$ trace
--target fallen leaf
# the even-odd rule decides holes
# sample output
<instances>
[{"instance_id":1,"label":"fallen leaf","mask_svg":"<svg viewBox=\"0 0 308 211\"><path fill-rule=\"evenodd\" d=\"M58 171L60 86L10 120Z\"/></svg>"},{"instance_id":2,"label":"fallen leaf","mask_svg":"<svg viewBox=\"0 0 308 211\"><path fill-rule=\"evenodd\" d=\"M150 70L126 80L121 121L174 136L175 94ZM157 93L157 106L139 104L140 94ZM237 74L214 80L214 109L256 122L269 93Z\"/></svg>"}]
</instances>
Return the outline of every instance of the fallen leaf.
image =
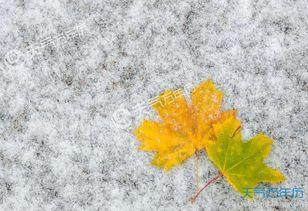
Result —
<instances>
[{"instance_id":1,"label":"fallen leaf","mask_svg":"<svg viewBox=\"0 0 308 211\"><path fill-rule=\"evenodd\" d=\"M220 110L223 93L217 90L212 82L209 80L200 84L192 93L192 102L190 106L186 101L182 90L173 91L168 90L162 94L154 101L151 104L159 115L162 121L158 122L150 120L144 120L140 127L134 130L134 134L141 143L140 150L156 152L156 154L152 162L153 165L168 171L175 166L179 165L199 151L205 149L206 144L211 141L215 141L215 137L212 125L223 121L231 117L235 117L237 111L231 110L223 112Z\"/></svg>"},{"instance_id":2,"label":"fallen leaf","mask_svg":"<svg viewBox=\"0 0 308 211\"><path fill-rule=\"evenodd\" d=\"M272 140L263 134L258 134L247 142L243 142L240 130L240 122L234 118L230 118L222 122L214 125L214 132L217 139L215 142L208 142L206 148L207 154L210 160L214 163L221 173L233 187L237 191L243 195L243 189L250 188L248 189L255 188L257 184L262 182L277 183L284 181L285 178L280 171L271 168L263 162L268 156L271 150Z\"/></svg>"}]
</instances>

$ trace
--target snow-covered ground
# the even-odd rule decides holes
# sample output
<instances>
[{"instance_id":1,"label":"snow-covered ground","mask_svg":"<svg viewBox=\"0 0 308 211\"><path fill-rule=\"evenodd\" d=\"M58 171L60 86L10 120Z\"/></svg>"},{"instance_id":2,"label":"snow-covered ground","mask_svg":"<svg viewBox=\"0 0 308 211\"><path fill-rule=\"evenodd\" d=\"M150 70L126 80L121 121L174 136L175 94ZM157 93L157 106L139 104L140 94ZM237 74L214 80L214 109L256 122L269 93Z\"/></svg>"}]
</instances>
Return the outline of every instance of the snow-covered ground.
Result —
<instances>
[{"instance_id":1,"label":"snow-covered ground","mask_svg":"<svg viewBox=\"0 0 308 211\"><path fill-rule=\"evenodd\" d=\"M146 0L104 1L100 0L60 1L0 1L0 210L182 210L308 210L307 198L287 200L281 199L260 199L252 201L243 200L224 179L208 187L200 196L195 204L189 203L189 199L196 191L195 159L191 158L180 167L174 169L167 174L149 165L152 155L138 151L138 142L131 133L132 129L138 126L143 118L157 119L157 115L145 103L166 89L175 89L195 86L210 77L225 94L223 108L239 108L239 117L243 125L243 136L247 139L262 131L275 140L271 155L267 161L269 165L282 171L288 180L277 187L308 189L307 155L308 121L308 2L304 0L291 1L223 0L196 0L174 1ZM217 174L217 169L207 160L206 155L201 154L200 173L200 186ZM270 187L261 183L260 187Z\"/></svg>"}]
</instances>

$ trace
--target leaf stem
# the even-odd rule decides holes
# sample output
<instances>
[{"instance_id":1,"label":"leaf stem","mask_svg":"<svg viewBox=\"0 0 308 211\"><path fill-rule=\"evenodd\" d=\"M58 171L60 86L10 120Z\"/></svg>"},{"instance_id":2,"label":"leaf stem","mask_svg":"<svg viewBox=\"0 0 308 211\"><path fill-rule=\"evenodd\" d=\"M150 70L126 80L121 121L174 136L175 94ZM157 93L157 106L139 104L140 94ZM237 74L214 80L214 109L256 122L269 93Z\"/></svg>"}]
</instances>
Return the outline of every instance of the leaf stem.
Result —
<instances>
[{"instance_id":1,"label":"leaf stem","mask_svg":"<svg viewBox=\"0 0 308 211\"><path fill-rule=\"evenodd\" d=\"M191 198L191 202L194 203L196 199L205 188L212 183L216 181L221 177L224 175L221 173L220 174L213 178L208 182L203 186L205 187L203 187Z\"/></svg>"}]
</instances>

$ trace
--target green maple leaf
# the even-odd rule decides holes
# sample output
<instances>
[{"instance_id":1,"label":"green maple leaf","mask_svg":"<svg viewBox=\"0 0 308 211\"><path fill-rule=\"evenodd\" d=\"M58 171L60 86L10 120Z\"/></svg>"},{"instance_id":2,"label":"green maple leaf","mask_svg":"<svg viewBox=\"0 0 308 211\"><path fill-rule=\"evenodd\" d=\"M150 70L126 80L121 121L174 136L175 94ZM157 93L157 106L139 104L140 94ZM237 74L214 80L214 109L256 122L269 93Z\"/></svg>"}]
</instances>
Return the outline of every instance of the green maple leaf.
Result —
<instances>
[{"instance_id":1,"label":"green maple leaf","mask_svg":"<svg viewBox=\"0 0 308 211\"><path fill-rule=\"evenodd\" d=\"M244 143L240 132L240 122L234 118L230 118L223 122L213 126L217 141L208 143L206 149L209 158L221 172L221 176L224 176L229 183L234 187L234 189L243 195L243 189L250 188L255 188L257 184L262 182L277 183L284 181L285 178L280 171L271 168L263 162L268 156L271 150L272 140L263 134L259 134L248 141Z\"/></svg>"}]
</instances>

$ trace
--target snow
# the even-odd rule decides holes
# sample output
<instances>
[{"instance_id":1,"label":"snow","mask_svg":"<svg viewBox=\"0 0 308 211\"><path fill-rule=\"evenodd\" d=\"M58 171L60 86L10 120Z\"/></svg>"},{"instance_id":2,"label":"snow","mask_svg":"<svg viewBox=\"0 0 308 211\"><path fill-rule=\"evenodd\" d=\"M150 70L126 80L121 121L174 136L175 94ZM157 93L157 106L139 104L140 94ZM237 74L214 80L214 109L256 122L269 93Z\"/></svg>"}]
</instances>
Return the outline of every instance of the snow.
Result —
<instances>
[{"instance_id":1,"label":"snow","mask_svg":"<svg viewBox=\"0 0 308 211\"><path fill-rule=\"evenodd\" d=\"M261 199L254 202L243 200L223 178L210 186L200 196L195 205L187 202L196 190L195 158L191 158L180 167L174 169L167 174L149 165L152 154L138 151L138 142L131 133L132 129L138 126L143 118L158 119L156 115L146 102L167 89L187 88L185 92L210 77L221 91L225 91L223 109L237 108L243 125L243 135L246 140L262 131L275 140L271 155L267 161L270 165L281 170L288 180L277 187L300 188L308 189L307 177L308 103L308 4L306 0L290 1L255 1L251 0L231 1L203 1L195 0L173 1L148 0L102 1L97 0L36 2L22 1L2 1L0 5L0 148L0 210L226 210L264 210L307 209L307 197L290 201L278 199ZM217 170L203 153L200 165L200 186L217 174ZM122 108L127 111L120 120L129 124L119 128L115 123L114 113ZM35 54L28 54L29 47L40 47ZM55 44L42 44L49 37Z\"/></svg>"}]
</instances>

